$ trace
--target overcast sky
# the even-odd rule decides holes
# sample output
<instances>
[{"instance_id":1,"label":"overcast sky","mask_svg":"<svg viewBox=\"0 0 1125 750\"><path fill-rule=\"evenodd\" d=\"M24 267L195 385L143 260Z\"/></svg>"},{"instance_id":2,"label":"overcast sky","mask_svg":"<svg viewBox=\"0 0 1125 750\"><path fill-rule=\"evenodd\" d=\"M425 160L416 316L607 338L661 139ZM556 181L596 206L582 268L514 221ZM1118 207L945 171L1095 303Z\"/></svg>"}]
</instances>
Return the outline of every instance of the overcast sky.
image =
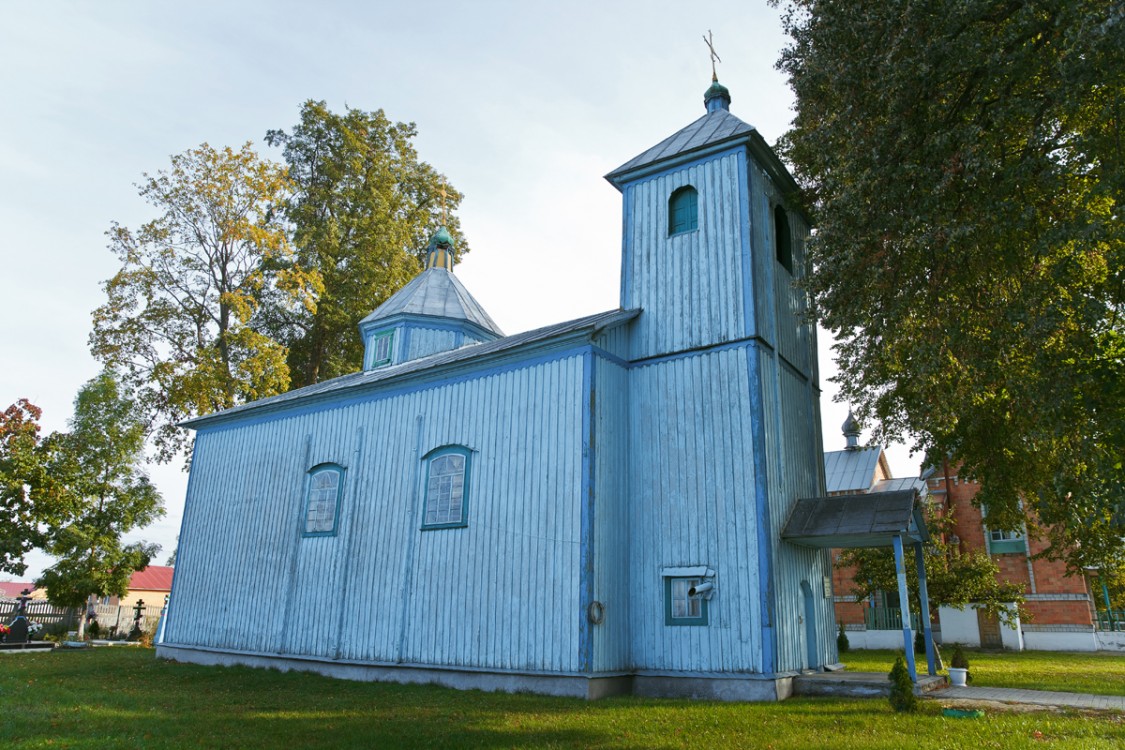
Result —
<instances>
[{"instance_id":1,"label":"overcast sky","mask_svg":"<svg viewBox=\"0 0 1125 750\"><path fill-rule=\"evenodd\" d=\"M791 121L793 96L774 64L785 42L777 12L763 0L587 2L315 2L76 2L3 0L0 38L0 410L23 396L43 408L45 430L65 429L77 389L100 370L87 348L91 311L104 301L100 284L118 270L104 235L113 220L133 229L154 216L135 191L143 173L166 168L172 155L206 142L217 147L252 141L262 155L281 158L261 140L269 128L291 129L303 100L325 100L333 110L383 108L391 119L418 124L417 151L466 196L459 213L473 252L454 271L507 334L618 307L621 197L601 176L700 116L711 71L703 34L713 29L720 80L732 91L732 111L774 143ZM160 564L175 545L187 481L178 465L151 467L168 509L165 519L136 536L164 545ZM839 449L846 405L833 404L829 344L822 332L821 355L825 448ZM895 476L917 474L918 464L903 447L890 447ZM25 580L38 575L48 560L35 554Z\"/></svg>"}]
</instances>

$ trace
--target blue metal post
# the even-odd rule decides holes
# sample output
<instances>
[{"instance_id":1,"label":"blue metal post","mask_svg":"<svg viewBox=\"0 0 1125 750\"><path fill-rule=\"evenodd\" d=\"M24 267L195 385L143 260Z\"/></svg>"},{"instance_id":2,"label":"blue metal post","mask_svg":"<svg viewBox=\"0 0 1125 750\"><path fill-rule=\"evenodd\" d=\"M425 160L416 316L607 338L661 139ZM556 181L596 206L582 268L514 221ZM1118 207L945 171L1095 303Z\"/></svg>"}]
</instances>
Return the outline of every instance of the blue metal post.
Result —
<instances>
[{"instance_id":1,"label":"blue metal post","mask_svg":"<svg viewBox=\"0 0 1125 750\"><path fill-rule=\"evenodd\" d=\"M920 616L923 628L928 670L928 674L932 676L937 674L933 640L932 635L930 613L924 557L923 546L921 542L915 542L914 546L916 563L919 580Z\"/></svg>"},{"instance_id":2,"label":"blue metal post","mask_svg":"<svg viewBox=\"0 0 1125 750\"><path fill-rule=\"evenodd\" d=\"M903 631L905 658L912 682L917 683L917 673L913 650L913 640L911 636L911 624L909 606L908 592L905 573L903 544L901 535L895 535L893 539L895 561L898 584Z\"/></svg>"}]
</instances>

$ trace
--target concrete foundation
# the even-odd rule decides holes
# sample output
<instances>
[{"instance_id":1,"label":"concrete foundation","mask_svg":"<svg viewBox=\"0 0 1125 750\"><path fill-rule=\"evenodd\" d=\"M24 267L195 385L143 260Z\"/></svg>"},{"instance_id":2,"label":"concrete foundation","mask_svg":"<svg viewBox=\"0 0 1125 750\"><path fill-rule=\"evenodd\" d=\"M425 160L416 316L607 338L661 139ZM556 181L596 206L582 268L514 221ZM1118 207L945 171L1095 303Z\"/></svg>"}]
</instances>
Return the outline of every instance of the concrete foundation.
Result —
<instances>
[{"instance_id":1,"label":"concrete foundation","mask_svg":"<svg viewBox=\"0 0 1125 750\"><path fill-rule=\"evenodd\" d=\"M890 694L891 684L886 673L852 672L844 672L805 674L796 677L793 687L793 694L803 696L870 697L886 696ZM919 674L914 693L919 694L947 687L946 676Z\"/></svg>"},{"instance_id":2,"label":"concrete foundation","mask_svg":"<svg viewBox=\"0 0 1125 750\"><path fill-rule=\"evenodd\" d=\"M1105 651L1114 651L1125 652L1125 632L1096 631L1095 635L1098 650Z\"/></svg>"},{"instance_id":3,"label":"concrete foundation","mask_svg":"<svg viewBox=\"0 0 1125 750\"><path fill-rule=\"evenodd\" d=\"M664 697L747 702L780 701L793 694L793 675L768 677L717 675L686 675L637 673L633 678L633 693L645 697Z\"/></svg>"},{"instance_id":4,"label":"concrete foundation","mask_svg":"<svg viewBox=\"0 0 1125 750\"><path fill-rule=\"evenodd\" d=\"M528 692L546 695L594 700L614 695L631 693L649 697L674 697L729 701L778 701L789 697L793 691L793 675L766 676L717 674L627 673L589 675L522 672L502 672L480 669L449 668L408 664L383 664L325 660L299 656L250 653L161 644L157 648L157 657L182 662L213 666L239 665L263 668L312 672L339 679L406 684L432 684L457 689L474 689L492 692Z\"/></svg>"}]
</instances>

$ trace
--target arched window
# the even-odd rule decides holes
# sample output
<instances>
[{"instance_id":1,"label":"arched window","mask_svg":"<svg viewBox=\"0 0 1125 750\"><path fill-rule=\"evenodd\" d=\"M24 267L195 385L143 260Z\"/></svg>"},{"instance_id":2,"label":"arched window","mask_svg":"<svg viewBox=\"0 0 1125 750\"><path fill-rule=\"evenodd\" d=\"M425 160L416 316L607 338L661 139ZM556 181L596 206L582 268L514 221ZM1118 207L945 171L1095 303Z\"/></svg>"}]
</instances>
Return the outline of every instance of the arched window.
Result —
<instances>
[{"instance_id":1,"label":"arched window","mask_svg":"<svg viewBox=\"0 0 1125 750\"><path fill-rule=\"evenodd\" d=\"M468 487L471 452L463 446L447 446L433 451L426 457L427 471L422 529L463 527L467 525Z\"/></svg>"},{"instance_id":2,"label":"arched window","mask_svg":"<svg viewBox=\"0 0 1125 750\"><path fill-rule=\"evenodd\" d=\"M669 236L691 231L698 228L698 193L692 186L688 185L676 189L669 198Z\"/></svg>"},{"instance_id":3,"label":"arched window","mask_svg":"<svg viewBox=\"0 0 1125 750\"><path fill-rule=\"evenodd\" d=\"M791 274L793 273L792 246L789 219L786 211L780 205L775 207L774 213L775 235L775 247L777 261Z\"/></svg>"},{"instance_id":4,"label":"arched window","mask_svg":"<svg viewBox=\"0 0 1125 750\"><path fill-rule=\"evenodd\" d=\"M309 471L303 536L328 536L336 534L338 511L343 488L344 468L335 464L320 464Z\"/></svg>"}]
</instances>

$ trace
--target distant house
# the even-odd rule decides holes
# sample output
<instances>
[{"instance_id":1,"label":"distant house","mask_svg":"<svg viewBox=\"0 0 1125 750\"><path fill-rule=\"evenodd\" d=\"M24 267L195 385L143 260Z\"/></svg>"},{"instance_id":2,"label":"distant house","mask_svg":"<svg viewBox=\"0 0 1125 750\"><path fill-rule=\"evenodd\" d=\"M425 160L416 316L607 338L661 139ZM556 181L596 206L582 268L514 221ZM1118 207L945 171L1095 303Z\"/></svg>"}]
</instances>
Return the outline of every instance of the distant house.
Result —
<instances>
[{"instance_id":1,"label":"distant house","mask_svg":"<svg viewBox=\"0 0 1125 750\"><path fill-rule=\"evenodd\" d=\"M167 566L150 566L144 569L133 573L126 594L121 597L105 597L99 602L104 605L116 605L124 607L133 607L138 600L143 600L147 606L163 606L164 599L171 591L172 581L174 568Z\"/></svg>"},{"instance_id":2,"label":"distant house","mask_svg":"<svg viewBox=\"0 0 1125 750\"><path fill-rule=\"evenodd\" d=\"M25 589L30 590L30 597L40 599L45 597L45 592L41 589L36 589L34 583L28 582L0 582L0 599L15 599L19 597Z\"/></svg>"}]
</instances>

